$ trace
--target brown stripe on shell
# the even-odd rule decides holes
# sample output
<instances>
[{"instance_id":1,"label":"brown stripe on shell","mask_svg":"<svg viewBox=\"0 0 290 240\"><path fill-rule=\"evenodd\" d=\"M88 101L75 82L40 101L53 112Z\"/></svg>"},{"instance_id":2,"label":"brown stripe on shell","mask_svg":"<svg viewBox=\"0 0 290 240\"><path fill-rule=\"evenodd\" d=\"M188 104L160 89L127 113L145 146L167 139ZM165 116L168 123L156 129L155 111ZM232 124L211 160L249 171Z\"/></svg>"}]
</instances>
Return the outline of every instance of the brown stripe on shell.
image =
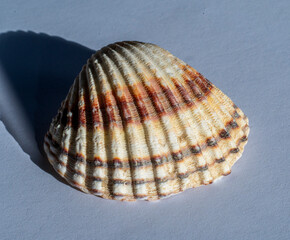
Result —
<instances>
[{"instance_id":1,"label":"brown stripe on shell","mask_svg":"<svg viewBox=\"0 0 290 240\"><path fill-rule=\"evenodd\" d=\"M170 116L175 114L175 111L191 109L195 104L186 91L183 86L179 84L176 80L172 79L176 87L182 94L184 98L184 102L178 103L170 90L166 87L162 86L163 91L157 92L153 89L150 89L150 96L144 96L140 95L135 102L124 97L119 99L118 101L121 107L126 114L125 117L126 122L131 123L140 124L140 117L142 122L150 120L156 120L163 115ZM115 91L114 89L111 93L107 92L105 96L100 96L104 99L105 107L100 107L100 111L109 113L107 116L105 113L105 119L102 121L97 111L95 109L93 116L93 121L88 121L88 126L92 123L96 125L101 126L107 127L112 123L116 123L116 125L120 125L123 121L117 119L114 113L116 109L118 109L117 103L110 98ZM73 121L68 119L68 125L73 126L76 130L79 125L78 120L79 118L80 123L85 126L86 122L84 108L85 107L81 107L79 112L79 116L73 115ZM186 81L192 89L199 101L206 100L205 96L199 90L194 82L190 80L186 79ZM144 102L151 100L152 97L156 104L157 115L156 115L144 108ZM141 111L139 116L133 115L130 113L131 106L135 106L136 103L139 107ZM166 94L172 105L165 108L163 107L160 101ZM239 115L236 110L233 114L234 118L239 118ZM77 103L73 104L74 109L78 108ZM66 118L65 116L62 122L65 122ZM73 110L70 112L77 112L79 111ZM132 88L138 89L138 86L134 87ZM211 93L207 90L207 94ZM198 82L202 85L201 81Z\"/></svg>"},{"instance_id":2,"label":"brown stripe on shell","mask_svg":"<svg viewBox=\"0 0 290 240\"><path fill-rule=\"evenodd\" d=\"M183 150L182 158L180 152L174 153L164 156L153 156L150 158L126 160L126 161L119 159L114 158L114 159L107 161L103 161L97 157L93 161L85 158L85 157L79 154L78 156L78 160L83 162L87 162L87 164L94 165L99 167L114 168L130 168L129 161L132 161L134 167L139 167L150 166L153 162L153 165L158 166L162 165L173 160L179 162L188 157L192 155L200 154L203 150L207 148L207 147L212 145L207 142L200 145L202 147L196 146L192 146L187 149ZM49 134L47 134L48 145L49 144L53 146L57 149L59 149L59 145L50 138L53 137ZM238 143L247 141L247 136L243 136ZM231 149L230 152L235 153L236 149ZM72 154L68 154L70 158L75 158ZM215 143L211 146L216 146L216 141ZM218 141L219 141L223 138L219 138ZM245 129L248 127L246 124Z\"/></svg>"},{"instance_id":3,"label":"brown stripe on shell","mask_svg":"<svg viewBox=\"0 0 290 240\"><path fill-rule=\"evenodd\" d=\"M139 124L145 121L154 120L158 120L160 116L171 116L177 113L174 112L179 110L183 111L191 108L195 105L193 101L189 102L177 103L174 98L170 98L170 101L172 101L172 106L163 107L159 100L159 96L152 94L153 101L157 101L156 104L157 115L153 114L153 112L148 112L148 109L145 108L144 102L148 101L152 98L150 97L139 98L137 103L133 101L129 102L124 100L119 100L121 101L120 105L124 110L127 114L125 119L127 123ZM119 106L112 104L111 100L107 107L101 107L99 108L101 112L108 112L110 115L104 115L103 119L100 118L97 111L93 109L93 121L87 123L101 127L107 127L114 122L118 127L122 122L122 120L118 120L114 114L113 115L114 110L118 109ZM126 111L130 109L130 105L138 104L140 110L140 116L131 115L130 111ZM65 118L62 123L67 123L68 126L72 126L76 130L79 126L77 119L79 117L74 114L74 120L72 123ZM168 89L163 88L164 93L160 94L164 97L166 95L170 96ZM83 117L82 111L80 117L82 125L85 126L85 121ZM74 109L76 109L78 105L74 105ZM201 101L206 98L202 98ZM74 110L71 111L74 112Z\"/></svg>"},{"instance_id":4,"label":"brown stripe on shell","mask_svg":"<svg viewBox=\"0 0 290 240\"><path fill-rule=\"evenodd\" d=\"M216 138L208 139L207 139L205 143L202 143L197 146L191 146L187 149L183 150L185 152L190 152L194 154L198 154L208 146L214 147L223 137L220 135L223 135L224 131L223 129ZM229 122L226 127L228 133L230 134L231 129L235 129L238 127L237 123L233 120ZM51 138L51 142L54 147L59 148L57 141L53 140L52 136L48 131L47 135L50 140ZM177 153L172 153L173 157L174 159L178 158L179 157L174 157L176 155L180 155L181 153L179 152ZM62 149L63 152L67 154L68 154L68 150L66 149ZM97 161L102 161L99 159L97 159ZM135 161L139 162L138 160L134 160L135 163ZM244 127L248 127L247 125ZM153 160L154 162L156 161L154 160ZM89 161L91 160L86 160Z\"/></svg>"},{"instance_id":5,"label":"brown stripe on shell","mask_svg":"<svg viewBox=\"0 0 290 240\"><path fill-rule=\"evenodd\" d=\"M239 126L235 120L236 119L240 118L241 116L238 114L234 114L237 112L235 111L233 115L233 119L226 124L226 128L225 130L223 129L221 133L220 132L220 138L224 138L221 135L223 135L224 131L229 132L231 129L235 129L239 127ZM245 120L248 118L244 115L243 118ZM70 126L68 122L67 126ZM67 152L67 150L65 149L63 150ZM73 115L70 115L70 119L71 117ZM157 116L156 118L158 118ZM99 127L101 127L100 125ZM49 132L48 133L49 135Z\"/></svg>"},{"instance_id":6,"label":"brown stripe on shell","mask_svg":"<svg viewBox=\"0 0 290 240\"><path fill-rule=\"evenodd\" d=\"M172 81L177 89L180 93L183 98L184 103L188 106L191 107L195 105L194 101L190 96L188 92L175 78L171 78Z\"/></svg>"},{"instance_id":7,"label":"brown stripe on shell","mask_svg":"<svg viewBox=\"0 0 290 240\"><path fill-rule=\"evenodd\" d=\"M186 73L182 75L182 76L184 80L191 88L195 96L198 100L201 100L205 99L207 95L211 93L212 86L207 82L206 86L205 84L204 86L203 82L205 78L200 74L195 74L191 71L187 68L189 67L184 66L182 70Z\"/></svg>"},{"instance_id":8,"label":"brown stripe on shell","mask_svg":"<svg viewBox=\"0 0 290 240\"><path fill-rule=\"evenodd\" d=\"M226 157L230 154L234 153L238 153L240 151L234 150L236 151L231 151L234 149L231 149L225 157L218 159L217 159L210 164L206 164L205 166L200 167L195 170L182 173L178 174L177 177L181 179L183 179L188 178L188 177L196 172L202 172L208 170L208 168L214 165L214 164L218 164L223 162L226 161ZM176 179L174 177L170 178L166 177L168 178L158 178L146 180L144 179L135 179L133 182L120 179L113 179L112 182L114 184L123 184L128 185L132 184L132 183L137 185L142 184L153 183L155 180L159 183L164 183L168 181ZM81 172L73 169L69 166L67 166L70 172L78 174L82 176L86 176ZM104 179L100 178L96 178L92 176L88 176L86 177L97 181L104 181ZM245 141L241 140L247 136L243 136L240 140L238 144L236 149L240 150L239 149L239 146ZM51 154L55 156L56 160L58 158L57 157L52 151ZM46 141L45 144L49 145Z\"/></svg>"}]
</instances>

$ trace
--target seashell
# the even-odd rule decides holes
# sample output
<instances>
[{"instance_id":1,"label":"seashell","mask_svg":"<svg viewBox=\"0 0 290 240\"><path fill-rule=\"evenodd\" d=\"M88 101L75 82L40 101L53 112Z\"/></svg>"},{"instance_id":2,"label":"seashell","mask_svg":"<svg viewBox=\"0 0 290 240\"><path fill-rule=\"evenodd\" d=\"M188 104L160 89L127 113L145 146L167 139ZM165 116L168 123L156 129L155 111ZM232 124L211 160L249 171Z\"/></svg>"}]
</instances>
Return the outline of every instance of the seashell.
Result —
<instances>
[{"instance_id":1,"label":"seashell","mask_svg":"<svg viewBox=\"0 0 290 240\"><path fill-rule=\"evenodd\" d=\"M183 191L187 189L209 184L222 176L229 174L233 165L241 156L248 138L249 131L248 120L242 111L221 91L194 69L167 51L153 44L137 42L119 42L107 46L96 52L83 67L62 104L45 137L44 148L49 161L57 172L75 187L81 190L104 198L130 201L138 199L149 200L157 200Z\"/></svg>"}]
</instances>

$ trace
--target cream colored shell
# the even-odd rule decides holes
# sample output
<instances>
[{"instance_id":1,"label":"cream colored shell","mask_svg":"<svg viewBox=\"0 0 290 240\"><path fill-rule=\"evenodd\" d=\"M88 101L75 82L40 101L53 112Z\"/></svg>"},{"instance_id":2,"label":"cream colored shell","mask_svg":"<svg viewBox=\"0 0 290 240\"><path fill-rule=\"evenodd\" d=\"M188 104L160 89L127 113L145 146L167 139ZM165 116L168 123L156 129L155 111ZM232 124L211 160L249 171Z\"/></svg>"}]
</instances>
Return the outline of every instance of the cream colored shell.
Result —
<instances>
[{"instance_id":1,"label":"cream colored shell","mask_svg":"<svg viewBox=\"0 0 290 240\"><path fill-rule=\"evenodd\" d=\"M224 94L210 82L194 69L167 51L153 44L137 42L119 42L103 48L91 57L74 82L57 115L53 120L45 137L44 148L48 158L54 169L72 185L87 193L93 194L104 198L130 201L135 199L156 200L181 192L187 189L211 183L220 177L229 174L233 165L242 154L249 133L248 120L241 110Z\"/></svg>"}]
</instances>

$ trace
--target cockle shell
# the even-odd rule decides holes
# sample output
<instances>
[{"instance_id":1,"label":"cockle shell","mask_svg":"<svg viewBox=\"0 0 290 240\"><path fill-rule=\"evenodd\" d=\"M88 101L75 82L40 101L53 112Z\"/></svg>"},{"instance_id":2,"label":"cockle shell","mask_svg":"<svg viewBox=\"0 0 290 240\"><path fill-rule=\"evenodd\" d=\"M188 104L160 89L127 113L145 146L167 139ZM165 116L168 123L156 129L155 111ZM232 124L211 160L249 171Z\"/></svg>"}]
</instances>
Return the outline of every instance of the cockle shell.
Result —
<instances>
[{"instance_id":1,"label":"cockle shell","mask_svg":"<svg viewBox=\"0 0 290 240\"><path fill-rule=\"evenodd\" d=\"M249 133L248 120L241 110L224 94L209 81L194 69L167 51L153 44L137 42L119 42L107 46L98 51L87 61L62 104L45 137L44 148L48 158L54 169L72 185L81 190L104 198L130 201L138 199L149 200L156 200L202 185L206 185L231 172L231 168L242 154Z\"/></svg>"}]
</instances>

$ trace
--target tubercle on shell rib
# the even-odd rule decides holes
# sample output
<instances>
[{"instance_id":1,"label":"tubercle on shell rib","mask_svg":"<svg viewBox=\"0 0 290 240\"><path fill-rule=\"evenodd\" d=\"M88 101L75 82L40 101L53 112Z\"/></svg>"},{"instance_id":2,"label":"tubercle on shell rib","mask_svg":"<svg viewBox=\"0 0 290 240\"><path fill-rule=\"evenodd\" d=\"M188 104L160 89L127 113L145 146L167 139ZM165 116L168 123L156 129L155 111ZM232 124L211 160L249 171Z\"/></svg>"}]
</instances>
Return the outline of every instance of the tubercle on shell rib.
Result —
<instances>
[{"instance_id":1,"label":"tubercle on shell rib","mask_svg":"<svg viewBox=\"0 0 290 240\"><path fill-rule=\"evenodd\" d=\"M45 151L50 162L58 173L72 185L85 192L106 198L131 201L136 199L155 200L181 192L186 189L209 184L221 176L229 174L232 166L240 157L247 142L249 132L248 119L236 105L209 81L194 69L165 50L155 45L136 42L119 42L103 48L90 58L75 81L52 124L45 138Z\"/></svg>"}]
</instances>

